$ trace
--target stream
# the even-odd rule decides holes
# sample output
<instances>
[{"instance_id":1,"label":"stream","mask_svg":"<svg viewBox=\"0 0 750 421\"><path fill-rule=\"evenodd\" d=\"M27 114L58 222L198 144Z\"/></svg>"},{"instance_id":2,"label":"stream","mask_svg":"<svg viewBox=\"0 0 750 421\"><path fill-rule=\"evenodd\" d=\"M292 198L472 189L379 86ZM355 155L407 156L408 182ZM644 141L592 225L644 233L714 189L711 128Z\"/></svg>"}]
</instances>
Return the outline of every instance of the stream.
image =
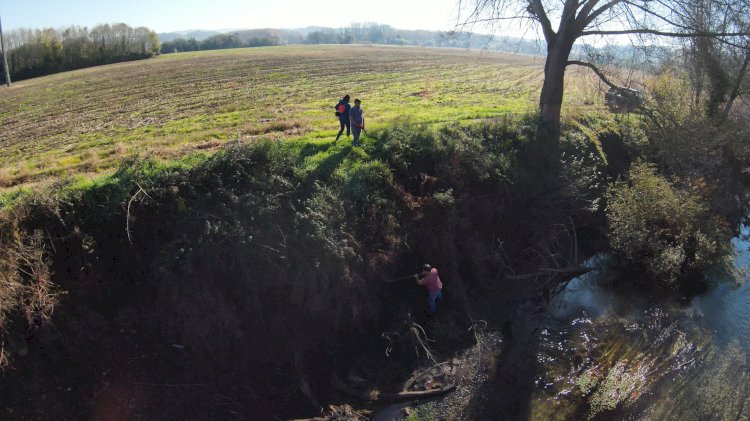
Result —
<instances>
[{"instance_id":1,"label":"stream","mask_svg":"<svg viewBox=\"0 0 750 421\"><path fill-rule=\"evenodd\" d=\"M707 275L715 281L709 291L689 301L664 302L663 298L652 298L640 291L612 291L619 280L616 275L603 270L594 271L573 280L547 304L545 320L535 338L537 374L529 399L528 418L536 420L604 419L693 420L734 420L750 418L750 350L750 283L745 282L750 264L750 244L741 237L733 240L736 253L733 264L739 273L729 280L727 275ZM587 263L599 267L595 258Z\"/></svg>"},{"instance_id":2,"label":"stream","mask_svg":"<svg viewBox=\"0 0 750 421\"><path fill-rule=\"evenodd\" d=\"M534 420L750 420L750 281L750 241L742 240L750 235L750 228L743 227L741 235L734 239L734 274L708 274L711 286L706 292L689 300L650 295L607 267L606 257L595 256L584 264L597 269L571 280L545 304L529 301L517 307L513 325L514 336L486 347L487 364L477 364L477 356L460 358L477 377L455 376L456 391L435 401L394 404L376 413L374 420L403 420L405 406L425 407L426 419Z\"/></svg>"}]
</instances>

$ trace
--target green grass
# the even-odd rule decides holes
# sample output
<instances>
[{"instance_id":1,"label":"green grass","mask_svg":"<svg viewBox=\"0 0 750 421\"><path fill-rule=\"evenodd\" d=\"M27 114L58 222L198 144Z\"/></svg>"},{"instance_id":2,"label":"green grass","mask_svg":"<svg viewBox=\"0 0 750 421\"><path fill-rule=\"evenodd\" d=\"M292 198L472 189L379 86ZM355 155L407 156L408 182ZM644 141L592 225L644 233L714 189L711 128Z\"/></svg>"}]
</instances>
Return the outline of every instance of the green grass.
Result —
<instances>
[{"instance_id":1,"label":"green grass","mask_svg":"<svg viewBox=\"0 0 750 421\"><path fill-rule=\"evenodd\" d=\"M111 173L124 158L143 156L171 160L196 151L212 152L231 139L250 141L262 137L286 140L332 141L339 125L332 107L345 92L362 99L370 131L399 120L437 124L489 118L511 112L525 112L535 108L542 80L542 58L467 50L372 46L290 46L172 54L148 60L97 67L19 82L0 90L0 143L0 188L18 187L73 174L97 175ZM569 78L566 108L590 108L598 94L589 80L575 75Z\"/></svg>"}]
</instances>

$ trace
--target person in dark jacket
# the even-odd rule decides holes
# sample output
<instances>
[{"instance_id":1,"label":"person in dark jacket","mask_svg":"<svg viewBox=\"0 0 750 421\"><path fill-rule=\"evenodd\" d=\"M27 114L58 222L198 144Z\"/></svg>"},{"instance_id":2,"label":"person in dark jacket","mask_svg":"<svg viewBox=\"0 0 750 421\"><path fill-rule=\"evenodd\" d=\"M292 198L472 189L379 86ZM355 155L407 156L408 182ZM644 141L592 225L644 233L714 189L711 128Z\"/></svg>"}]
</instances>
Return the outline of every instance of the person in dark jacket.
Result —
<instances>
[{"instance_id":1,"label":"person in dark jacket","mask_svg":"<svg viewBox=\"0 0 750 421\"><path fill-rule=\"evenodd\" d=\"M349 137L350 135L350 111L351 107L349 103L350 97L348 94L341 99L335 107L340 123L341 127L336 137L336 142L342 134L345 128L346 130L346 136Z\"/></svg>"},{"instance_id":2,"label":"person in dark jacket","mask_svg":"<svg viewBox=\"0 0 750 421\"><path fill-rule=\"evenodd\" d=\"M361 102L360 99L355 99L354 104L349 113L350 118L351 122L351 128L353 136L353 146L358 146L358 142L361 131L365 128L364 121L364 115L363 111L360 106Z\"/></svg>"}]
</instances>

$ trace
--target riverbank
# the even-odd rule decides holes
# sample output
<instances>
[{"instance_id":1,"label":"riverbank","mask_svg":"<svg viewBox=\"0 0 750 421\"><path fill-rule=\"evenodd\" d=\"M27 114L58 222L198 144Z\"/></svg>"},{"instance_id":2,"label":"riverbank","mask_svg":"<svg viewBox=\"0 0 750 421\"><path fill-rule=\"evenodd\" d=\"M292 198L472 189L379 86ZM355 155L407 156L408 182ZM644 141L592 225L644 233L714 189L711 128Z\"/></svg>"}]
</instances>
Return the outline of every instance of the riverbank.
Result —
<instances>
[{"instance_id":1,"label":"riverbank","mask_svg":"<svg viewBox=\"0 0 750 421\"><path fill-rule=\"evenodd\" d=\"M192 157L169 165L148 161L125 163L113 176L26 195L2 210L0 233L2 289L3 362L8 368L0 379L7 417L42 420L52 413L61 418L232 419L298 418L316 416L330 403L378 410L407 393L445 390L445 410L462 410L478 419L489 414L524 415L542 367L531 357L540 345L538 320L564 274L579 270L579 257L606 246L606 219L602 205L607 179L601 146L585 134L573 131L563 141L566 164L550 184L531 178L527 146L533 134L533 116L438 128L394 126L365 139L361 149L328 141L238 143L211 157ZM426 261L439 269L446 299L437 317L427 315L424 289L411 281L387 282L414 273ZM436 363L443 363L438 372L407 382Z\"/></svg>"}]
</instances>

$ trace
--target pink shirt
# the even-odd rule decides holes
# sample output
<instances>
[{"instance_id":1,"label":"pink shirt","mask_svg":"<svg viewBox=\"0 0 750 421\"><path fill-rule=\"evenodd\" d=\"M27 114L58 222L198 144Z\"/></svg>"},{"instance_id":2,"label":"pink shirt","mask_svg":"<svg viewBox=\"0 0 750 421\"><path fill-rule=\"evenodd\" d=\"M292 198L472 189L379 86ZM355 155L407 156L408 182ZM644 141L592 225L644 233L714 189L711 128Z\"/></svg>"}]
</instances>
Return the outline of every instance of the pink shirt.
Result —
<instances>
[{"instance_id":1,"label":"pink shirt","mask_svg":"<svg viewBox=\"0 0 750 421\"><path fill-rule=\"evenodd\" d=\"M419 280L419 284L426 286L429 292L436 292L442 290L442 283L438 275L438 272L436 268L432 268L429 274L428 274L423 278Z\"/></svg>"}]
</instances>

